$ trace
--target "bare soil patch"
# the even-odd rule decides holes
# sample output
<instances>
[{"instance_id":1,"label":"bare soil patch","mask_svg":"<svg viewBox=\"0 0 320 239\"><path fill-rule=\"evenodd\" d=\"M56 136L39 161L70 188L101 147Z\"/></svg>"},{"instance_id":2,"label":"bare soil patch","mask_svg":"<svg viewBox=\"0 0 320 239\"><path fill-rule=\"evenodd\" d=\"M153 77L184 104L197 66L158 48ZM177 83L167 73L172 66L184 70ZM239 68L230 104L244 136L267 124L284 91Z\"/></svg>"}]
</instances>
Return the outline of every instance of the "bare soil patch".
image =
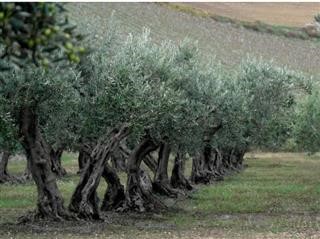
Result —
<instances>
[{"instance_id":1,"label":"bare soil patch","mask_svg":"<svg viewBox=\"0 0 320 239\"><path fill-rule=\"evenodd\" d=\"M312 22L315 15L320 12L320 3L302 3L256 3L225 3L193 2L191 3L182 3L185 5L191 6L208 12L214 14L228 17L251 22L260 21L271 24L291 26L297 27L301 27L308 23Z\"/></svg>"}]
</instances>

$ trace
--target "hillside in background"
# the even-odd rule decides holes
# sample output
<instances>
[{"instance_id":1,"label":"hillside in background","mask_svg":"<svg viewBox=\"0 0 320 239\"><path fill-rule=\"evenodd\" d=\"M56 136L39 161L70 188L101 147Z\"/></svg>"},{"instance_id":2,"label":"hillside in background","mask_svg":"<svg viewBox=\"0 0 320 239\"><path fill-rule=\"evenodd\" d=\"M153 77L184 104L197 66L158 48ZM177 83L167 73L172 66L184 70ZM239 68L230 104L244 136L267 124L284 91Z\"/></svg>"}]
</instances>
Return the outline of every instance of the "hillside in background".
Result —
<instances>
[{"instance_id":1,"label":"hillside in background","mask_svg":"<svg viewBox=\"0 0 320 239\"><path fill-rule=\"evenodd\" d=\"M190 3L178 3L189 6L222 16L224 16L241 20L253 22L256 21L261 21L270 24L283 25L287 26L302 27L306 24L312 22L315 15L320 12L320 3L309 3L305 2L297 3L287 3L289 2L281 3L264 3L260 2L252 3L236 3L200 2L194 2Z\"/></svg>"},{"instance_id":2,"label":"hillside in background","mask_svg":"<svg viewBox=\"0 0 320 239\"><path fill-rule=\"evenodd\" d=\"M201 18L185 13L173 10L155 3L71 3L68 7L70 10L71 18L79 24L79 28L93 36L97 45L103 42L110 17L113 11L121 32L125 34L132 32L140 32L144 26L151 29L152 36L155 41L167 39L175 41L180 41L187 37L199 41L199 46L203 52L209 56L214 56L225 65L230 68L238 65L244 57L248 55L256 57L261 57L265 60L274 60L275 64L286 65L292 69L303 71L307 73L316 74L320 73L319 63L320 61L320 47L318 42L291 38L287 38L270 34L257 32L242 28L235 28L232 24L217 22L209 18Z\"/></svg>"}]
</instances>

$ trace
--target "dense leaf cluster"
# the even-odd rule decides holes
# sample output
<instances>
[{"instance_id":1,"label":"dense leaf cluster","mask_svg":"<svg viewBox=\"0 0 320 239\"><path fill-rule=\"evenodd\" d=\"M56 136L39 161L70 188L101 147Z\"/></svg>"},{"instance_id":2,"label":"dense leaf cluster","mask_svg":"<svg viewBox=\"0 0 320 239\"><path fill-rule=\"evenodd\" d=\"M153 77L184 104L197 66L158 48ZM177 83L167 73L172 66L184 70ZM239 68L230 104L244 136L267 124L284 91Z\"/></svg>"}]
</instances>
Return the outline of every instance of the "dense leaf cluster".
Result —
<instances>
[{"instance_id":1,"label":"dense leaf cluster","mask_svg":"<svg viewBox=\"0 0 320 239\"><path fill-rule=\"evenodd\" d=\"M1 58L9 58L11 63L22 67L31 62L38 65L48 66L54 62L62 60L67 58L70 62L80 62L80 57L86 50L81 46L77 46L78 41L84 37L74 32L75 27L70 24L66 15L64 14L65 10L62 4L58 3L0 3L0 45L5 46L1 54Z\"/></svg>"}]
</instances>

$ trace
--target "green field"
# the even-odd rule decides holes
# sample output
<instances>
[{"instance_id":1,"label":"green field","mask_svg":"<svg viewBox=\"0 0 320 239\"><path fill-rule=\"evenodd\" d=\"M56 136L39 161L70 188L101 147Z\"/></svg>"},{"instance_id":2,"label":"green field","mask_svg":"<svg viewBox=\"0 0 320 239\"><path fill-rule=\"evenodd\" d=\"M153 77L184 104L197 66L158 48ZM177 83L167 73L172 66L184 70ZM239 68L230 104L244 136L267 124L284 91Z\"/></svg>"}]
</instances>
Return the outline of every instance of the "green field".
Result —
<instances>
[{"instance_id":1,"label":"green field","mask_svg":"<svg viewBox=\"0 0 320 239\"><path fill-rule=\"evenodd\" d=\"M135 238L209 238L214 235L229 237L259 237L260 233L271 238L307 238L311 235L316 235L320 229L320 173L320 156L307 156L303 154L281 153L275 154L257 153L247 155L246 162L249 167L240 174L229 176L225 181L211 185L199 187L187 198L165 200L170 210L161 213L137 214L106 213L106 221L98 223L76 222L60 224L50 223L42 223L20 226L13 224L18 217L33 209L36 202L36 186L31 182L21 185L0 185L0 238L10 238L9 234L15 238L52 238L52 234L57 238L90 238L94 235L98 238L132 238L133 234ZM69 176L59 181L59 186L67 203L79 177L75 173L77 169L76 154L64 153L63 162ZM23 172L25 161L12 161L9 170L13 173ZM103 181L99 188L99 194L102 198L106 185ZM125 174L121 179L125 182ZM190 162L187 170L190 171Z\"/></svg>"}]
</instances>

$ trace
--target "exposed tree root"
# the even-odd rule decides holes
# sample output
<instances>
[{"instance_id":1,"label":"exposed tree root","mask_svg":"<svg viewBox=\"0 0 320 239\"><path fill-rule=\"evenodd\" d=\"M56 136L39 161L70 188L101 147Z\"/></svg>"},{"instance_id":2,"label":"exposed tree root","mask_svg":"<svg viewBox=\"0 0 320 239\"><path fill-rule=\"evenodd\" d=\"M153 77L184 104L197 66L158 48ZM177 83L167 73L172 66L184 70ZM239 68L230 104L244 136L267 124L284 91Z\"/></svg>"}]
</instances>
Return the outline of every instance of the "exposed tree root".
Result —
<instances>
[{"instance_id":1,"label":"exposed tree root","mask_svg":"<svg viewBox=\"0 0 320 239\"><path fill-rule=\"evenodd\" d=\"M152 187L152 183L151 179L147 173L143 170L139 168L139 173L131 176L128 180L130 187L127 191L126 198L126 204L121 211L135 211L139 212L152 211L156 211L161 210L166 208L166 205L161 202L160 198L153 194Z\"/></svg>"}]
</instances>

